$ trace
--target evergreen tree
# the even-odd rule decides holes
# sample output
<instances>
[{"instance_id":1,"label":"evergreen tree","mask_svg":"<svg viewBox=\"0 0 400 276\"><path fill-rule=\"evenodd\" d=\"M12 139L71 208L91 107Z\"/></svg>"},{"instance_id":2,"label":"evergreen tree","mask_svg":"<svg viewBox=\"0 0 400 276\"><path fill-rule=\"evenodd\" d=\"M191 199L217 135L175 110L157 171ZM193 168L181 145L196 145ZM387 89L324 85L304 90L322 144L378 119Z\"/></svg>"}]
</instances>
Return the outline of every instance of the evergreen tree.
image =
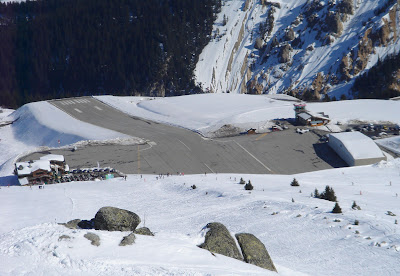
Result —
<instances>
[{"instance_id":1,"label":"evergreen tree","mask_svg":"<svg viewBox=\"0 0 400 276\"><path fill-rule=\"evenodd\" d=\"M314 195L315 198L320 198L320 196L319 192L317 188L315 188Z\"/></svg>"},{"instance_id":2,"label":"evergreen tree","mask_svg":"<svg viewBox=\"0 0 400 276\"><path fill-rule=\"evenodd\" d=\"M336 202L337 200L335 193L333 189L334 188L332 188L327 185L325 188L325 191L320 194L319 197L319 198L324 199L330 201Z\"/></svg>"},{"instance_id":3,"label":"evergreen tree","mask_svg":"<svg viewBox=\"0 0 400 276\"><path fill-rule=\"evenodd\" d=\"M338 203L336 202L334 207L332 211L332 213L342 213L342 211Z\"/></svg>"},{"instance_id":4,"label":"evergreen tree","mask_svg":"<svg viewBox=\"0 0 400 276\"><path fill-rule=\"evenodd\" d=\"M290 185L293 186L300 186L297 180L294 178L291 183Z\"/></svg>"},{"instance_id":5,"label":"evergreen tree","mask_svg":"<svg viewBox=\"0 0 400 276\"><path fill-rule=\"evenodd\" d=\"M186 1L176 0L157 0L151 1L129 0L45 0L16 3L0 3L0 76L0 100L3 105L14 107L33 100L41 100L59 97L104 94L132 95L138 92L143 95L154 95L155 91L163 91L156 94L160 96L177 94L202 92L200 88L195 85L193 72L199 56L203 48L209 41L214 19L221 6L221 0Z\"/></svg>"},{"instance_id":6,"label":"evergreen tree","mask_svg":"<svg viewBox=\"0 0 400 276\"><path fill-rule=\"evenodd\" d=\"M244 188L246 189L244 190L253 190L254 187L253 186L250 181L250 179L247 184L246 184Z\"/></svg>"}]
</instances>

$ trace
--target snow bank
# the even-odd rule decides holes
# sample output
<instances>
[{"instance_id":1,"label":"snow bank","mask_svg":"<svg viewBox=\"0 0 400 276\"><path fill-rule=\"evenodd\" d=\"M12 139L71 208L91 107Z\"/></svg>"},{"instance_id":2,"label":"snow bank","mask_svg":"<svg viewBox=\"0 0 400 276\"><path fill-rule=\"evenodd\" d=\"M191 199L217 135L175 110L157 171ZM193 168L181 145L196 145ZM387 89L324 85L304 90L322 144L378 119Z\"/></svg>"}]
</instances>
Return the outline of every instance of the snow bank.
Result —
<instances>
[{"instance_id":1,"label":"snow bank","mask_svg":"<svg viewBox=\"0 0 400 276\"><path fill-rule=\"evenodd\" d=\"M344 123L354 121L368 121L376 123L383 122L390 122L400 124L400 101L380 100L349 100L345 101L338 101L322 103L308 103L307 107L310 111L315 112L323 111L330 116L334 123L338 121Z\"/></svg>"},{"instance_id":2,"label":"snow bank","mask_svg":"<svg viewBox=\"0 0 400 276\"><path fill-rule=\"evenodd\" d=\"M131 97L123 97L101 96L95 97L99 100L133 116L140 117L151 120L168 124L175 125L198 132L205 136L209 136L211 132L216 130L226 124L237 126L244 130L251 128L258 128L271 120L278 118L289 118L294 117L293 105L292 98L282 98L285 100L276 100L270 96L266 95L220 94L203 94L199 95L194 95L175 97L146 99L142 101L139 99Z\"/></svg>"},{"instance_id":3,"label":"snow bank","mask_svg":"<svg viewBox=\"0 0 400 276\"><path fill-rule=\"evenodd\" d=\"M391 138L387 138L375 140L376 143L385 148L395 153L400 154L400 137L389 137Z\"/></svg>"},{"instance_id":4,"label":"snow bank","mask_svg":"<svg viewBox=\"0 0 400 276\"><path fill-rule=\"evenodd\" d=\"M294 98L282 97L276 99L274 95L261 95L227 94L220 93L216 94L208 94L163 98L120 97L106 96L98 96L97 99L130 115L185 128L198 132L207 137L213 132L225 125L231 125L244 130L255 128L259 133L264 132L271 126L269 122L274 119L285 118L294 118L293 103ZM339 121L343 123L348 123L356 121L387 122L400 123L400 101L374 100L353 100L349 101L342 101L322 103L307 103L307 109L314 113L321 112L327 113L332 121L330 128L335 129L333 125Z\"/></svg>"},{"instance_id":5,"label":"snow bank","mask_svg":"<svg viewBox=\"0 0 400 276\"><path fill-rule=\"evenodd\" d=\"M71 144L83 140L96 140L122 138L126 138L130 136L124 134L95 126L75 119L47 102L37 102L24 105L12 114L11 117L16 120L12 126L14 135L16 139L32 146L43 146L56 147Z\"/></svg>"},{"instance_id":6,"label":"snow bank","mask_svg":"<svg viewBox=\"0 0 400 276\"><path fill-rule=\"evenodd\" d=\"M83 140L132 139L130 136L82 122L73 118L47 102L35 102L23 106L11 114L7 117L3 118L3 121L15 121L12 125L5 126L0 128L0 150L2 153L0 156L0 176L11 174L17 157L26 152L34 151L40 147L59 147L69 145Z\"/></svg>"}]
</instances>

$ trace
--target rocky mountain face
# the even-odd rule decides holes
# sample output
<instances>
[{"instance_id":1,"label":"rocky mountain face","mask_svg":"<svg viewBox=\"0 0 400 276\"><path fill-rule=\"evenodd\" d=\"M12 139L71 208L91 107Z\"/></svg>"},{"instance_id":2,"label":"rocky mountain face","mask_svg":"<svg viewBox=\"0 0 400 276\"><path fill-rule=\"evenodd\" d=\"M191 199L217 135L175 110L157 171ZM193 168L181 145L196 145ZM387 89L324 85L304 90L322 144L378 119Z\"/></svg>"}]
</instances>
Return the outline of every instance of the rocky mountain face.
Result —
<instances>
[{"instance_id":1,"label":"rocky mountain face","mask_svg":"<svg viewBox=\"0 0 400 276\"><path fill-rule=\"evenodd\" d=\"M201 55L195 71L196 80L203 88L212 92L227 92L256 94L269 93L285 93L308 99L323 99L326 95L338 97L343 94L352 97L357 97L357 91L352 89L355 79L367 72L381 60L399 52L399 19L400 1L392 0L380 1L370 0L282 0L273 2L264 0L247 0L245 1L223 1L222 10L214 25L214 33L219 32L206 47ZM391 72L391 76L397 76L399 72ZM398 87L397 83L393 82L393 87Z\"/></svg>"}]
</instances>

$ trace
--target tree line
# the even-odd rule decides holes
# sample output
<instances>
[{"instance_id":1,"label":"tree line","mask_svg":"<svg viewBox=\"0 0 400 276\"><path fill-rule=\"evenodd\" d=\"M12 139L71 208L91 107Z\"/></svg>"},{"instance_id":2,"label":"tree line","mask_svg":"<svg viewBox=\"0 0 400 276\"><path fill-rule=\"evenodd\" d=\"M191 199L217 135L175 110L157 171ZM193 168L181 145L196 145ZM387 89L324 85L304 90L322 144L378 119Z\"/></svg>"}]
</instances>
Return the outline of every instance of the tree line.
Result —
<instances>
[{"instance_id":1,"label":"tree line","mask_svg":"<svg viewBox=\"0 0 400 276\"><path fill-rule=\"evenodd\" d=\"M166 96L201 92L201 88L196 86L193 77L193 72L201 51L209 41L214 20L221 7L221 0L184 1L180 0L40 0L17 3L0 4L0 106L17 107L28 102L53 98L101 94Z\"/></svg>"}]
</instances>

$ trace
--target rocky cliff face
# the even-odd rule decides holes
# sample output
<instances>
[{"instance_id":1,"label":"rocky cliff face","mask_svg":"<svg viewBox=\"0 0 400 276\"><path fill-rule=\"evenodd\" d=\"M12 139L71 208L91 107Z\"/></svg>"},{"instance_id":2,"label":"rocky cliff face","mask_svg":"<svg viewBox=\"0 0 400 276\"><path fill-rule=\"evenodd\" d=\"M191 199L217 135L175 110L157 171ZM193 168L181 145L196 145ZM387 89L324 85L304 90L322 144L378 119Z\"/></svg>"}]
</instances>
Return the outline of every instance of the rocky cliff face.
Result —
<instances>
[{"instance_id":1,"label":"rocky cliff face","mask_svg":"<svg viewBox=\"0 0 400 276\"><path fill-rule=\"evenodd\" d=\"M226 92L259 94L264 93L290 93L300 97L307 92L312 93L314 97L323 99L325 94L338 97L344 93L349 93L354 79L368 70L387 55L399 52L400 44L398 38L400 1L390 0L383 1L369 0L284 0L272 2L251 0L243 1L223 1L222 12L215 23L214 30L218 27L224 15L229 18L222 36L217 40L211 41L202 52L195 73L197 82L202 84L203 88L212 92Z\"/></svg>"}]
</instances>

